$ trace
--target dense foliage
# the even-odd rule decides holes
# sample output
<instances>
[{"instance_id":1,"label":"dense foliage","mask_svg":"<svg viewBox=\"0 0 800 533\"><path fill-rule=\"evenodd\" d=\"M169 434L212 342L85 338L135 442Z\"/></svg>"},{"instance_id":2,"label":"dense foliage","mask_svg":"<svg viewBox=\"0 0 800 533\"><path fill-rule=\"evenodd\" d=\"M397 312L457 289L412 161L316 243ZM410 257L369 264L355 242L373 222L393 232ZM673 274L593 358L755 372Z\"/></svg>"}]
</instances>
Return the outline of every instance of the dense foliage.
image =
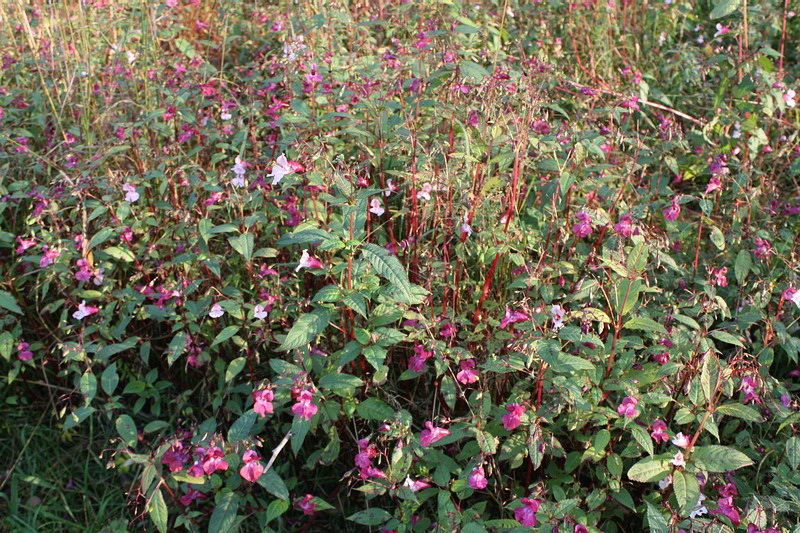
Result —
<instances>
[{"instance_id":1,"label":"dense foliage","mask_svg":"<svg viewBox=\"0 0 800 533\"><path fill-rule=\"evenodd\" d=\"M798 20L784 1L629 1L339 2L320 0L281 4L190 0L29 2L3 2L0 85L0 363L3 412L84 438L86 426L129 505L110 510L107 531L439 531L443 532L800 531L800 365L800 238L800 155L796 99ZM16 469L22 449L9 449L0 479L1 524L10 530L59 530L68 526L23 525L19 515L47 485ZM49 519L73 516L65 501L48 504Z\"/></svg>"}]
</instances>

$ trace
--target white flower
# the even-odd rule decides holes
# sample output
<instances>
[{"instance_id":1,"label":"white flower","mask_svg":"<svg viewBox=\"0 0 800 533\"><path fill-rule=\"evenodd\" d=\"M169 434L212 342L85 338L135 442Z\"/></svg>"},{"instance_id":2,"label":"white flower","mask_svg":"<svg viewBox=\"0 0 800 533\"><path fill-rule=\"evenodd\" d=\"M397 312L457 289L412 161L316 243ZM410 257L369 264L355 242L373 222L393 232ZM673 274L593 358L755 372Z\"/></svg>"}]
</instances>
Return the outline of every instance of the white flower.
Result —
<instances>
[{"instance_id":1,"label":"white flower","mask_svg":"<svg viewBox=\"0 0 800 533\"><path fill-rule=\"evenodd\" d=\"M800 288L793 293L793 294L791 298L791 301L797 305L799 308L800 306Z\"/></svg>"},{"instance_id":2,"label":"white flower","mask_svg":"<svg viewBox=\"0 0 800 533\"><path fill-rule=\"evenodd\" d=\"M685 460L684 456L682 452L677 452L671 462L672 462L673 465L678 467L682 467L686 466Z\"/></svg>"},{"instance_id":3,"label":"white flower","mask_svg":"<svg viewBox=\"0 0 800 533\"><path fill-rule=\"evenodd\" d=\"M241 158L237 156L235 159L235 164L231 170L236 176L235 178L231 180L231 184L238 187L241 187L245 185L244 175L246 174L245 162L241 160Z\"/></svg>"},{"instance_id":4,"label":"white flower","mask_svg":"<svg viewBox=\"0 0 800 533\"><path fill-rule=\"evenodd\" d=\"M227 109L223 109L220 114L220 118L224 121L230 120L233 117Z\"/></svg>"},{"instance_id":5,"label":"white flower","mask_svg":"<svg viewBox=\"0 0 800 533\"><path fill-rule=\"evenodd\" d=\"M386 212L382 205L381 201L377 198L373 198L370 202L370 207L369 211L377 216L381 216Z\"/></svg>"},{"instance_id":6,"label":"white flower","mask_svg":"<svg viewBox=\"0 0 800 533\"><path fill-rule=\"evenodd\" d=\"M466 234L467 236L468 237L472 235L473 231L469 223L468 217L468 213L465 213L463 217L463 222L461 226L461 232L462 234Z\"/></svg>"},{"instance_id":7,"label":"white flower","mask_svg":"<svg viewBox=\"0 0 800 533\"><path fill-rule=\"evenodd\" d=\"M551 315L553 323L552 329L555 331L559 331L564 325L563 319L564 319L566 312L562 306L556 304L551 307Z\"/></svg>"},{"instance_id":8,"label":"white flower","mask_svg":"<svg viewBox=\"0 0 800 533\"><path fill-rule=\"evenodd\" d=\"M707 508L701 503L705 498L704 494L700 494L696 505L689 515L691 519L695 519L697 517L708 513Z\"/></svg>"},{"instance_id":9,"label":"white flower","mask_svg":"<svg viewBox=\"0 0 800 533\"><path fill-rule=\"evenodd\" d=\"M209 316L213 318L218 318L224 315L225 312L222 307L219 303L215 303L211 308L209 312Z\"/></svg>"},{"instance_id":10,"label":"white flower","mask_svg":"<svg viewBox=\"0 0 800 533\"><path fill-rule=\"evenodd\" d=\"M133 64L137 59L137 57L138 57L136 53L130 50L126 51L126 56L129 64Z\"/></svg>"},{"instance_id":11,"label":"white flower","mask_svg":"<svg viewBox=\"0 0 800 533\"><path fill-rule=\"evenodd\" d=\"M428 182L423 184L421 190L417 194L417 199L429 201L431 198L430 193L432 190L432 185Z\"/></svg>"},{"instance_id":12,"label":"white flower","mask_svg":"<svg viewBox=\"0 0 800 533\"><path fill-rule=\"evenodd\" d=\"M257 304L254 308L253 314L256 319L262 320L268 316L268 314L263 305Z\"/></svg>"},{"instance_id":13,"label":"white flower","mask_svg":"<svg viewBox=\"0 0 800 533\"><path fill-rule=\"evenodd\" d=\"M394 192L398 190L397 186L393 184L392 179L388 179L386 183L387 183L386 189L384 191L384 196L388 197L389 196Z\"/></svg>"},{"instance_id":14,"label":"white flower","mask_svg":"<svg viewBox=\"0 0 800 533\"><path fill-rule=\"evenodd\" d=\"M783 95L783 99L788 107L792 108L796 106L796 99L795 101L796 93L794 89L788 89Z\"/></svg>"},{"instance_id":15,"label":"white flower","mask_svg":"<svg viewBox=\"0 0 800 533\"><path fill-rule=\"evenodd\" d=\"M282 153L277 159L275 164L273 165L272 170L268 177L272 177L272 185L277 185L283 178L285 176L292 173L292 170L284 153Z\"/></svg>"},{"instance_id":16,"label":"white flower","mask_svg":"<svg viewBox=\"0 0 800 533\"><path fill-rule=\"evenodd\" d=\"M734 125L734 129L731 135L731 137L737 139L741 137L741 124L737 121Z\"/></svg>"},{"instance_id":17,"label":"white flower","mask_svg":"<svg viewBox=\"0 0 800 533\"><path fill-rule=\"evenodd\" d=\"M78 310L74 312L72 316L77 320L81 320L86 317L97 312L96 308L89 306L87 306L85 300L78 305Z\"/></svg>"},{"instance_id":18,"label":"white flower","mask_svg":"<svg viewBox=\"0 0 800 533\"><path fill-rule=\"evenodd\" d=\"M136 202L140 196L136 189L133 185L125 183L121 188L126 192L125 196L125 200L130 203Z\"/></svg>"}]
</instances>

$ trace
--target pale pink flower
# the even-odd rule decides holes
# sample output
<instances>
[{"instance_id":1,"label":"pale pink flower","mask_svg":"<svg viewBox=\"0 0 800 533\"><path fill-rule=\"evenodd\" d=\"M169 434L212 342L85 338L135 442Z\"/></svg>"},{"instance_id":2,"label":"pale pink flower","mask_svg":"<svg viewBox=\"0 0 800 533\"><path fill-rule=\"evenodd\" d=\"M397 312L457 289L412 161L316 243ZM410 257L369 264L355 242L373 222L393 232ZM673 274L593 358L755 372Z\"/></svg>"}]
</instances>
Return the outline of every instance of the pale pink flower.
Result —
<instances>
[{"instance_id":1,"label":"pale pink flower","mask_svg":"<svg viewBox=\"0 0 800 533\"><path fill-rule=\"evenodd\" d=\"M417 492L424 489L431 487L431 484L425 481L421 480L413 480L408 476L403 485L403 486L410 489L412 493L413 492Z\"/></svg>"},{"instance_id":2,"label":"pale pink flower","mask_svg":"<svg viewBox=\"0 0 800 533\"><path fill-rule=\"evenodd\" d=\"M99 312L99 308L92 306L86 305L85 300L78 305L78 310L74 312L72 316L76 319L81 320L86 317Z\"/></svg>"},{"instance_id":3,"label":"pale pink flower","mask_svg":"<svg viewBox=\"0 0 800 533\"><path fill-rule=\"evenodd\" d=\"M262 390L253 391L252 395L254 402L253 410L262 417L273 413L273 406L272 402L274 399L274 392L270 389L260 389Z\"/></svg>"},{"instance_id":4,"label":"pale pink flower","mask_svg":"<svg viewBox=\"0 0 800 533\"><path fill-rule=\"evenodd\" d=\"M219 303L214 303L216 304L213 304L208 314L211 318L218 318L224 315L225 311Z\"/></svg>"},{"instance_id":5,"label":"pale pink flower","mask_svg":"<svg viewBox=\"0 0 800 533\"><path fill-rule=\"evenodd\" d=\"M277 185L283 178L285 176L292 173L293 169L286 158L285 154L281 154L277 159L276 163L273 165L272 170L268 177L272 177L272 185Z\"/></svg>"},{"instance_id":6,"label":"pale pink flower","mask_svg":"<svg viewBox=\"0 0 800 533\"><path fill-rule=\"evenodd\" d=\"M266 309L263 305L259 304L257 304L254 308L253 313L255 318L259 320L261 320L265 319L268 315L268 313Z\"/></svg>"},{"instance_id":7,"label":"pale pink flower","mask_svg":"<svg viewBox=\"0 0 800 533\"><path fill-rule=\"evenodd\" d=\"M684 467L686 466L685 459L683 453L679 451L675 455L671 462L674 466L679 467Z\"/></svg>"},{"instance_id":8,"label":"pale pink flower","mask_svg":"<svg viewBox=\"0 0 800 533\"><path fill-rule=\"evenodd\" d=\"M636 408L638 403L638 399L629 396L624 399L622 403L618 406L617 410L620 415L623 415L628 418L634 418L639 414Z\"/></svg>"},{"instance_id":9,"label":"pale pink flower","mask_svg":"<svg viewBox=\"0 0 800 533\"><path fill-rule=\"evenodd\" d=\"M792 108L796 106L796 91L792 89L789 89L782 95L785 103L788 107Z\"/></svg>"},{"instance_id":10,"label":"pale pink flower","mask_svg":"<svg viewBox=\"0 0 800 533\"><path fill-rule=\"evenodd\" d=\"M681 432L676 434L675 439L672 439L672 444L678 447L683 448L687 448L690 443L689 437L685 435Z\"/></svg>"},{"instance_id":11,"label":"pale pink flower","mask_svg":"<svg viewBox=\"0 0 800 533\"><path fill-rule=\"evenodd\" d=\"M565 309L559 305L556 304L551 307L552 327L553 331L559 331L564 325L563 321L566 315Z\"/></svg>"},{"instance_id":12,"label":"pale pink flower","mask_svg":"<svg viewBox=\"0 0 800 533\"><path fill-rule=\"evenodd\" d=\"M381 216L386 212L382 205L381 201L377 198L373 198L370 202L370 207L369 211L373 214L377 216Z\"/></svg>"},{"instance_id":13,"label":"pale pink flower","mask_svg":"<svg viewBox=\"0 0 800 533\"><path fill-rule=\"evenodd\" d=\"M235 175L236 177L231 180L231 184L237 187L242 187L246 185L244 177L246 173L246 164L238 155L235 159L235 163L231 170Z\"/></svg>"},{"instance_id":14,"label":"pale pink flower","mask_svg":"<svg viewBox=\"0 0 800 533\"><path fill-rule=\"evenodd\" d=\"M433 188L429 182L425 182L422 186L421 190L417 192L417 199L429 201L431 198L430 194Z\"/></svg>"},{"instance_id":15,"label":"pale pink flower","mask_svg":"<svg viewBox=\"0 0 800 533\"><path fill-rule=\"evenodd\" d=\"M131 184L125 183L122 187L123 191L125 191L125 201L131 203L136 202L140 197L139 193L137 192L136 187Z\"/></svg>"},{"instance_id":16,"label":"pale pink flower","mask_svg":"<svg viewBox=\"0 0 800 533\"><path fill-rule=\"evenodd\" d=\"M723 267L717 268L711 270L712 279L712 283L718 286L722 287L726 287L728 282L726 275L728 270L727 267Z\"/></svg>"}]
</instances>

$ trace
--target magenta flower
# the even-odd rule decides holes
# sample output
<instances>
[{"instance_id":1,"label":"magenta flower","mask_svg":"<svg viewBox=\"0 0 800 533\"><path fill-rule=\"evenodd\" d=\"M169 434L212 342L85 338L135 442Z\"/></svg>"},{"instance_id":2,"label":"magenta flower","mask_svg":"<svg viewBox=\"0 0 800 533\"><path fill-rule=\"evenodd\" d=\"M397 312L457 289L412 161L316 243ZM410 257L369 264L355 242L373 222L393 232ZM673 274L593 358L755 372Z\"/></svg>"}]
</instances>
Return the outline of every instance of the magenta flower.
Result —
<instances>
[{"instance_id":1,"label":"magenta flower","mask_svg":"<svg viewBox=\"0 0 800 533\"><path fill-rule=\"evenodd\" d=\"M669 352L662 352L660 353L654 354L651 356L653 360L657 362L662 365L667 364L665 363L669 362L670 356Z\"/></svg>"},{"instance_id":2,"label":"magenta flower","mask_svg":"<svg viewBox=\"0 0 800 533\"><path fill-rule=\"evenodd\" d=\"M420 444L424 447L428 447L442 438L450 434L449 430L442 428L433 426L432 421L426 421L425 424L426 429L421 432L420 437Z\"/></svg>"},{"instance_id":3,"label":"magenta flower","mask_svg":"<svg viewBox=\"0 0 800 533\"><path fill-rule=\"evenodd\" d=\"M671 205L662 211L663 216L666 221L676 221L681 211L681 209L677 201L677 196L671 200L672 201Z\"/></svg>"},{"instance_id":4,"label":"magenta flower","mask_svg":"<svg viewBox=\"0 0 800 533\"><path fill-rule=\"evenodd\" d=\"M421 490L431 487L431 484L425 481L421 480L413 480L408 475L403 485L403 486L415 493Z\"/></svg>"},{"instance_id":5,"label":"magenta flower","mask_svg":"<svg viewBox=\"0 0 800 533\"><path fill-rule=\"evenodd\" d=\"M515 518L523 527L535 527L538 523L536 513L541 503L539 500L526 498L522 498L521 502L523 505L515 509Z\"/></svg>"},{"instance_id":6,"label":"magenta flower","mask_svg":"<svg viewBox=\"0 0 800 533\"><path fill-rule=\"evenodd\" d=\"M479 378L478 372L474 369L476 364L474 358L460 361L460 370L457 374L458 381L465 385L475 383Z\"/></svg>"},{"instance_id":7,"label":"magenta flower","mask_svg":"<svg viewBox=\"0 0 800 533\"><path fill-rule=\"evenodd\" d=\"M61 255L60 251L54 249L50 249L47 245L42 246L43 254L44 255L40 258L39 265L42 269L52 264Z\"/></svg>"},{"instance_id":8,"label":"magenta flower","mask_svg":"<svg viewBox=\"0 0 800 533\"><path fill-rule=\"evenodd\" d=\"M270 389L260 389L262 390L253 391L252 395L254 402L253 410L262 417L273 413L273 406L272 402L274 399L274 392Z\"/></svg>"},{"instance_id":9,"label":"magenta flower","mask_svg":"<svg viewBox=\"0 0 800 533\"><path fill-rule=\"evenodd\" d=\"M477 465L472 471L468 478L468 483L471 488L476 489L483 489L487 487L488 481L485 475L483 465Z\"/></svg>"},{"instance_id":10,"label":"magenta flower","mask_svg":"<svg viewBox=\"0 0 800 533\"><path fill-rule=\"evenodd\" d=\"M761 399L757 392L758 383L756 381L752 376L745 376L742 380L740 388L745 394L744 402L747 403L753 402L761 404Z\"/></svg>"},{"instance_id":11,"label":"magenta flower","mask_svg":"<svg viewBox=\"0 0 800 533\"><path fill-rule=\"evenodd\" d=\"M243 455L242 459L245 463L239 471L242 478L252 483L256 482L264 472L264 467L259 460L260 458L257 452L252 450L247 450Z\"/></svg>"},{"instance_id":12,"label":"magenta flower","mask_svg":"<svg viewBox=\"0 0 800 533\"><path fill-rule=\"evenodd\" d=\"M409 359L408 368L413 372L418 373L424 371L425 364L426 360L433 355L433 351L426 351L422 345L416 345L414 348L415 355Z\"/></svg>"},{"instance_id":13,"label":"magenta flower","mask_svg":"<svg viewBox=\"0 0 800 533\"><path fill-rule=\"evenodd\" d=\"M27 361L32 359L33 353L29 349L29 343L25 342L22 342L17 345L18 357L19 361Z\"/></svg>"},{"instance_id":14,"label":"magenta flower","mask_svg":"<svg viewBox=\"0 0 800 533\"><path fill-rule=\"evenodd\" d=\"M710 514L720 514L729 518L734 525L738 526L740 523L740 515L733 503L733 495L729 495L729 496L721 498L717 501L717 509L710 511Z\"/></svg>"},{"instance_id":15,"label":"magenta flower","mask_svg":"<svg viewBox=\"0 0 800 533\"><path fill-rule=\"evenodd\" d=\"M77 320L81 320L86 317L99 312L99 308L92 306L86 305L85 300L78 305L78 310L74 312L72 316Z\"/></svg>"},{"instance_id":16,"label":"magenta flower","mask_svg":"<svg viewBox=\"0 0 800 533\"><path fill-rule=\"evenodd\" d=\"M317 259L309 254L307 249L304 249L302 253L300 261L298 265L295 269L295 272L298 272L301 268L320 269L324 268L323 264Z\"/></svg>"},{"instance_id":17,"label":"magenta flower","mask_svg":"<svg viewBox=\"0 0 800 533\"><path fill-rule=\"evenodd\" d=\"M215 446L208 449L202 459L203 469L205 473L209 475L218 470L227 470L229 465L224 459L223 451L218 447Z\"/></svg>"},{"instance_id":18,"label":"magenta flower","mask_svg":"<svg viewBox=\"0 0 800 533\"><path fill-rule=\"evenodd\" d=\"M659 441L664 442L668 442L669 438L666 432L667 426L665 422L661 420L656 420L652 426L651 437L658 443Z\"/></svg>"},{"instance_id":19,"label":"magenta flower","mask_svg":"<svg viewBox=\"0 0 800 533\"><path fill-rule=\"evenodd\" d=\"M591 225L591 219L589 214L585 212L580 212L575 216L578 221L572 228L574 234L576 238L583 238L587 237L592 233L593 229Z\"/></svg>"},{"instance_id":20,"label":"magenta flower","mask_svg":"<svg viewBox=\"0 0 800 533\"><path fill-rule=\"evenodd\" d=\"M180 505L188 506L194 501L198 499L206 498L207 496L206 494L198 490L191 488L189 488L186 494L182 495L179 499Z\"/></svg>"},{"instance_id":21,"label":"magenta flower","mask_svg":"<svg viewBox=\"0 0 800 533\"><path fill-rule=\"evenodd\" d=\"M712 176L707 186L705 193L708 194L717 190L721 190L722 187L721 182L721 178L718 176Z\"/></svg>"},{"instance_id":22,"label":"magenta flower","mask_svg":"<svg viewBox=\"0 0 800 533\"><path fill-rule=\"evenodd\" d=\"M457 330L455 326L448 322L441 326L439 334L443 338L451 338L455 336L457 332Z\"/></svg>"},{"instance_id":23,"label":"magenta flower","mask_svg":"<svg viewBox=\"0 0 800 533\"><path fill-rule=\"evenodd\" d=\"M36 245L35 239L24 239L18 236L16 239L19 245L15 250L15 254L20 254L32 247Z\"/></svg>"},{"instance_id":24,"label":"magenta flower","mask_svg":"<svg viewBox=\"0 0 800 533\"><path fill-rule=\"evenodd\" d=\"M176 472L180 471L184 468L184 464L189 460L189 456L186 452L182 443L178 442L170 447L164 454L162 457L161 463L167 466L171 472Z\"/></svg>"},{"instance_id":25,"label":"magenta flower","mask_svg":"<svg viewBox=\"0 0 800 533\"><path fill-rule=\"evenodd\" d=\"M639 414L636 408L638 403L638 399L629 396L624 399L622 403L618 406L617 410L619 414L624 416L628 418L634 418Z\"/></svg>"},{"instance_id":26,"label":"magenta flower","mask_svg":"<svg viewBox=\"0 0 800 533\"><path fill-rule=\"evenodd\" d=\"M531 318L525 313L521 311L513 311L506 305L505 312L505 316L502 320L500 324L500 329L505 329L508 325L526 321Z\"/></svg>"},{"instance_id":27,"label":"magenta flower","mask_svg":"<svg viewBox=\"0 0 800 533\"><path fill-rule=\"evenodd\" d=\"M318 410L318 406L312 402L313 398L313 393L308 390L304 390L298 395L297 402L292 407L292 412L299 417L307 420L311 420Z\"/></svg>"},{"instance_id":28,"label":"magenta flower","mask_svg":"<svg viewBox=\"0 0 800 533\"><path fill-rule=\"evenodd\" d=\"M771 243L767 240L756 236L754 240L756 247L754 251L754 255L760 259L768 257L772 252L772 247Z\"/></svg>"},{"instance_id":29,"label":"magenta flower","mask_svg":"<svg viewBox=\"0 0 800 533\"><path fill-rule=\"evenodd\" d=\"M316 503L313 502L314 496L309 493L302 498L295 501L294 506L299 509L303 511L304 514L309 515L313 515L316 510Z\"/></svg>"},{"instance_id":30,"label":"magenta flower","mask_svg":"<svg viewBox=\"0 0 800 533\"><path fill-rule=\"evenodd\" d=\"M632 236L634 233L633 220L631 215L627 214L621 216L618 223L614 227L615 232L621 237L626 238Z\"/></svg>"},{"instance_id":31,"label":"magenta flower","mask_svg":"<svg viewBox=\"0 0 800 533\"><path fill-rule=\"evenodd\" d=\"M521 424L521 417L525 414L526 410L525 406L515 403L511 403L506 406L507 414L503 415L502 422L506 430L512 431Z\"/></svg>"}]
</instances>

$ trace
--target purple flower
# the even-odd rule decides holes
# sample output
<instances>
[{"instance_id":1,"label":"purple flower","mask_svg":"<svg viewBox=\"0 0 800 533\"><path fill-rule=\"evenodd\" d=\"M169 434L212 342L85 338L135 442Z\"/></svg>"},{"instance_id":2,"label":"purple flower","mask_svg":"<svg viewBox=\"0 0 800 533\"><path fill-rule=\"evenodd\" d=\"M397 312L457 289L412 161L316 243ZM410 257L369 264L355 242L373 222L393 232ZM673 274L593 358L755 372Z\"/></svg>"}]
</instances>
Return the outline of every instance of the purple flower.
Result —
<instances>
[{"instance_id":1,"label":"purple flower","mask_svg":"<svg viewBox=\"0 0 800 533\"><path fill-rule=\"evenodd\" d=\"M578 221L572 228L574 235L578 238L583 238L587 237L591 234L593 230L591 224L591 219L589 214L585 212L580 212L575 216Z\"/></svg>"}]
</instances>

